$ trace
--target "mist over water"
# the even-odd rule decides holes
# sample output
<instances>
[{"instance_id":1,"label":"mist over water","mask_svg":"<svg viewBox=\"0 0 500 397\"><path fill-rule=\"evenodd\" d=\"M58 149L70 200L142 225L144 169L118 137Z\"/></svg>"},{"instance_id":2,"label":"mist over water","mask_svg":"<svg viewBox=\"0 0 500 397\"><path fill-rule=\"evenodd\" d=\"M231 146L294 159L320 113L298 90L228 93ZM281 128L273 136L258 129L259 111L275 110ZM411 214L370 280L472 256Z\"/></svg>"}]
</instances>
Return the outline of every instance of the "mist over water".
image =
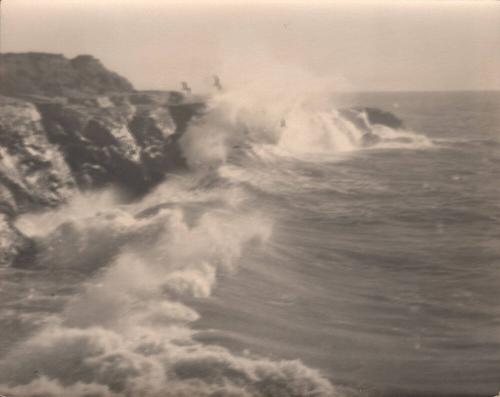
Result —
<instances>
[{"instance_id":1,"label":"mist over water","mask_svg":"<svg viewBox=\"0 0 500 397\"><path fill-rule=\"evenodd\" d=\"M207 113L190 126L180 141L190 171L177 173L138 202L124 203L117 192L105 191L72 197L65 207L46 213L24 215L16 225L38 243L35 261L22 268L2 268L0 315L6 330L0 346L0 393L15 396L299 396L446 395L493 396L500 389L500 333L498 297L500 252L498 244L500 215L498 180L500 160L500 97L496 94L392 94L334 98L311 81L307 89L276 84L274 92L247 86L230 90L210 100ZM338 110L352 104L390 109L403 118L408 127L398 130L383 125L371 126L377 142L367 147L363 142L363 131Z\"/></svg>"}]
</instances>

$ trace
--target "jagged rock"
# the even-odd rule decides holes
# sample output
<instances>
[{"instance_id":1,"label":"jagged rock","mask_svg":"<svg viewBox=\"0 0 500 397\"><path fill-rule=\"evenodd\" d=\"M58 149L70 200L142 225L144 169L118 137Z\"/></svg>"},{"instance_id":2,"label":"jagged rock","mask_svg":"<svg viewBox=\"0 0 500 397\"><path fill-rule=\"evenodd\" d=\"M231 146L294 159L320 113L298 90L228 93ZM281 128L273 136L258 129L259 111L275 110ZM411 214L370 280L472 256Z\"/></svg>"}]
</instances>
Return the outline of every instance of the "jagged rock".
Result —
<instances>
[{"instance_id":1,"label":"jagged rock","mask_svg":"<svg viewBox=\"0 0 500 397\"><path fill-rule=\"evenodd\" d=\"M20 260L22 256L28 254L33 248L33 243L16 229L11 223L7 215L0 213L0 266L10 265L17 260Z\"/></svg>"},{"instance_id":2,"label":"jagged rock","mask_svg":"<svg viewBox=\"0 0 500 397\"><path fill-rule=\"evenodd\" d=\"M178 149L172 137L176 130L176 126L168 109L163 107L149 109L140 109L131 121L129 127L141 150L141 159L145 169L152 180L160 180L167 169L173 169L177 165L181 164L181 161Z\"/></svg>"},{"instance_id":3,"label":"jagged rock","mask_svg":"<svg viewBox=\"0 0 500 397\"><path fill-rule=\"evenodd\" d=\"M61 202L71 193L74 183L73 179L64 159L57 147L50 143L41 124L41 118L35 106L29 103L11 98L0 97L0 207L7 213L22 212L42 207L53 206Z\"/></svg>"},{"instance_id":4,"label":"jagged rock","mask_svg":"<svg viewBox=\"0 0 500 397\"><path fill-rule=\"evenodd\" d=\"M359 129L363 131L370 131L372 125L381 125L396 129L403 129L404 125L401 119L389 112L376 108L364 107L342 109L339 111L341 115L350 121Z\"/></svg>"},{"instance_id":5,"label":"jagged rock","mask_svg":"<svg viewBox=\"0 0 500 397\"><path fill-rule=\"evenodd\" d=\"M65 201L77 188L90 189L111 185L119 186L133 195L143 194L164 178L165 173L184 164L181 152L177 146L177 138L189 120L202 106L178 105L174 112L177 118L172 117L169 105L161 103L156 96L148 105L132 105L127 96L113 97L94 96L62 99L62 98L31 97L32 103L14 98L0 97L0 262L11 262L34 247L29 240L13 227L9 220L22 213L57 205Z\"/></svg>"},{"instance_id":6,"label":"jagged rock","mask_svg":"<svg viewBox=\"0 0 500 397\"><path fill-rule=\"evenodd\" d=\"M366 107L368 108L358 108L356 109L365 113L367 117L369 122L373 125L383 125L395 129L403 129L404 127L403 121L393 114L389 112L376 108Z\"/></svg>"},{"instance_id":7,"label":"jagged rock","mask_svg":"<svg viewBox=\"0 0 500 397\"><path fill-rule=\"evenodd\" d=\"M339 111L341 115L355 125L357 129L363 132L362 141L362 146L373 146L379 143L382 139L378 135L373 132L373 126L380 125L396 129L403 129L404 125L402 121L392 113L381 110L382 109L367 107L356 108L342 109Z\"/></svg>"},{"instance_id":8,"label":"jagged rock","mask_svg":"<svg viewBox=\"0 0 500 397\"><path fill-rule=\"evenodd\" d=\"M184 101L184 97L181 92L171 91L159 91L150 90L146 91L143 91L128 95L128 99L132 104L137 105L149 105L154 103L163 105L168 104L170 105L175 104L179 104Z\"/></svg>"},{"instance_id":9,"label":"jagged rock","mask_svg":"<svg viewBox=\"0 0 500 397\"><path fill-rule=\"evenodd\" d=\"M185 110L184 118L176 123L171 113L169 105L162 104L154 98L146 105L132 105L126 96L109 98L89 98L69 99L67 103L55 102L42 102L37 104L47 136L51 142L57 145L63 153L76 181L81 188L94 188L112 184L119 185L133 194L142 194L162 179L167 171L184 164L175 137L179 132L179 124L185 125L194 112Z\"/></svg>"},{"instance_id":10,"label":"jagged rock","mask_svg":"<svg viewBox=\"0 0 500 397\"><path fill-rule=\"evenodd\" d=\"M64 201L75 184L82 189L99 188L110 184L119 185L133 194L142 194L159 182L169 170L185 164L177 144L177 137L185 128L190 118L202 109L201 104L171 105L165 104L158 100L159 95L155 94L149 105L132 105L125 94L119 97L96 96L61 98L31 97L31 103L18 99L3 97L0 102L0 209L12 213L55 204Z\"/></svg>"},{"instance_id":11,"label":"jagged rock","mask_svg":"<svg viewBox=\"0 0 500 397\"><path fill-rule=\"evenodd\" d=\"M176 132L181 135L186 129L193 116L196 115L202 114L206 107L206 104L202 102L193 102L195 103L176 104L169 106L169 110L174 121L176 126Z\"/></svg>"},{"instance_id":12,"label":"jagged rock","mask_svg":"<svg viewBox=\"0 0 500 397\"><path fill-rule=\"evenodd\" d=\"M56 54L27 53L23 54L2 54L0 65L0 93L8 96L0 96L0 262L8 263L33 248L31 241L14 228L12 222L18 214L61 204L77 189L92 189L112 185L119 186L133 195L143 194L162 180L167 172L185 164L177 144L178 138L186 128L190 119L205 108L202 103L185 104L180 92L155 91L137 92L127 80L108 70L96 59L90 56L79 56L71 60Z\"/></svg>"}]
</instances>

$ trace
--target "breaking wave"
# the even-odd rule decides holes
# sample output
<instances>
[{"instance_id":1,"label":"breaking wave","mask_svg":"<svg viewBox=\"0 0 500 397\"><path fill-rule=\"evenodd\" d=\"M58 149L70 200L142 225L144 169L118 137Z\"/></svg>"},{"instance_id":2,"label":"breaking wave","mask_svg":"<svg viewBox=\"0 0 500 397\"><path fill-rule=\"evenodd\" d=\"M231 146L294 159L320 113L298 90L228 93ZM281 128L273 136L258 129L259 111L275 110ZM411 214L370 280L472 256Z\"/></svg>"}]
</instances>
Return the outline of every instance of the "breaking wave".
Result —
<instances>
[{"instance_id":1,"label":"breaking wave","mask_svg":"<svg viewBox=\"0 0 500 397\"><path fill-rule=\"evenodd\" d=\"M0 392L14 396L139 396L143 397L216 396L296 396L323 397L337 395L334 386L321 374L300 362L273 360L247 352L235 353L223 347L197 341L191 324L200 317L191 302L210 297L219 272L234 272L246 250L260 250L272 236L273 220L252 201L241 184L242 174L252 161L265 162L278 157L321 160L325 155L330 161L359 150L373 149L430 147L431 143L426 137L403 129L372 123L364 109L350 114L328 107L326 101L292 95L275 100L233 91L213 98L206 113L190 126L179 142L192 174L174 176L139 202L124 204L112 191L75 196L65 207L46 213L26 215L18 220L17 227L36 242L37 252L34 267L28 270L45 269L63 273L71 269L83 282L69 298L63 309L26 340L17 342L0 362Z\"/></svg>"},{"instance_id":2,"label":"breaking wave","mask_svg":"<svg viewBox=\"0 0 500 397\"><path fill-rule=\"evenodd\" d=\"M198 319L198 314L188 305L190 300L210 296L218 270L233 271L244 250L251 246L256 249L270 237L272 224L257 212L238 214L228 193L228 201L216 203L209 209L163 201L161 207L151 213L142 211L141 203L118 206L107 194L75 199L73 203L51 214L33 215L19 221L18 226L37 240L40 248L38 265L72 267L88 277L85 288L69 300L62 313L29 339L15 346L0 364L0 377L4 394L23 396L215 396L306 396L333 396L333 387L316 371L308 368L299 361L274 361L249 354L236 355L221 347L203 344L195 340L189 324ZM85 202L88 207L97 202L93 213L83 210L78 216L74 206ZM53 229L46 229L47 216L53 220Z\"/></svg>"},{"instance_id":3,"label":"breaking wave","mask_svg":"<svg viewBox=\"0 0 500 397\"><path fill-rule=\"evenodd\" d=\"M258 155L274 155L298 157L303 159L324 158L331 162L333 156L340 156L346 153L369 149L418 149L431 147L432 143L426 136L404 129L401 122L391 114L375 109L335 109L327 95L301 96L283 93L277 98L268 98L264 95L250 95L237 90L214 97L209 103L207 113L192 124L181 140L182 149L191 167L215 166L226 163L243 152L251 152ZM373 116L384 115L388 120L372 120Z\"/></svg>"}]
</instances>

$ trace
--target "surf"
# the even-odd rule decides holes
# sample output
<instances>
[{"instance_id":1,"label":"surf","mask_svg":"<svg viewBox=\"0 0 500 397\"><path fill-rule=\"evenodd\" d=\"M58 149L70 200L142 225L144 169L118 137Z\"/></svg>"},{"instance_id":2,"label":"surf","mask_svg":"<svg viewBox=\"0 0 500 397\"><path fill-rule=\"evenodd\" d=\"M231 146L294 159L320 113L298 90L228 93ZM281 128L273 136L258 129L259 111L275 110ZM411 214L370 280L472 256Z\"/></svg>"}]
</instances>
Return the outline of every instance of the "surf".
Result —
<instances>
[{"instance_id":1,"label":"surf","mask_svg":"<svg viewBox=\"0 0 500 397\"><path fill-rule=\"evenodd\" d=\"M424 135L374 122L366 109L347 111L333 107L328 96L288 94L235 90L221 93L210 99L203 114L188 125L178 143L188 168L172 174L154 190L136 201L131 201L112 190L76 194L63 207L42 213L22 215L15 225L36 243L34 262L26 271L58 273L57 282L72 285L61 308L44 308L44 301L58 289L51 281L38 280L34 288L44 291L38 298L42 312L51 311L51 317L20 341L0 360L0 383L4 392L12 395L137 396L199 396L226 395L330 397L341 394L325 375L298 360L283 360L248 351L238 352L200 340L192 324L200 320L196 301L210 299L221 275L237 273L241 260L250 252L266 251L273 238L276 218L258 198L267 192L285 196L288 189L296 192L298 179L303 189L319 189L312 177L300 174L303 164L323 162L331 167L357 153L368 150L405 149L424 149L433 145Z\"/></svg>"}]
</instances>

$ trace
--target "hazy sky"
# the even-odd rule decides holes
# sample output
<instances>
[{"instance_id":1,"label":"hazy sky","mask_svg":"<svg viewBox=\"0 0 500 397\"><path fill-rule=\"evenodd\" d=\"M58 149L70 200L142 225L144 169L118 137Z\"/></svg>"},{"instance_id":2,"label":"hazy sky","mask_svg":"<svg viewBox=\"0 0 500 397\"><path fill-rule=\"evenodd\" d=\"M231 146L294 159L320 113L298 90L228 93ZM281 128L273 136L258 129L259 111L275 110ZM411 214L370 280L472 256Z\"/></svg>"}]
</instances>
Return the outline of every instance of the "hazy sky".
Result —
<instances>
[{"instance_id":1,"label":"hazy sky","mask_svg":"<svg viewBox=\"0 0 500 397\"><path fill-rule=\"evenodd\" d=\"M195 90L214 73L219 73L223 82L239 77L258 81L296 69L321 78L333 79L340 90L438 90L461 89L500 89L500 2L412 1L387 2L317 1L231 1L109 0L2 0L2 50L6 52L35 51L62 53L70 57L83 53L92 54L101 59L105 65L129 78L137 88L177 88L181 80L189 81Z\"/></svg>"}]
</instances>

